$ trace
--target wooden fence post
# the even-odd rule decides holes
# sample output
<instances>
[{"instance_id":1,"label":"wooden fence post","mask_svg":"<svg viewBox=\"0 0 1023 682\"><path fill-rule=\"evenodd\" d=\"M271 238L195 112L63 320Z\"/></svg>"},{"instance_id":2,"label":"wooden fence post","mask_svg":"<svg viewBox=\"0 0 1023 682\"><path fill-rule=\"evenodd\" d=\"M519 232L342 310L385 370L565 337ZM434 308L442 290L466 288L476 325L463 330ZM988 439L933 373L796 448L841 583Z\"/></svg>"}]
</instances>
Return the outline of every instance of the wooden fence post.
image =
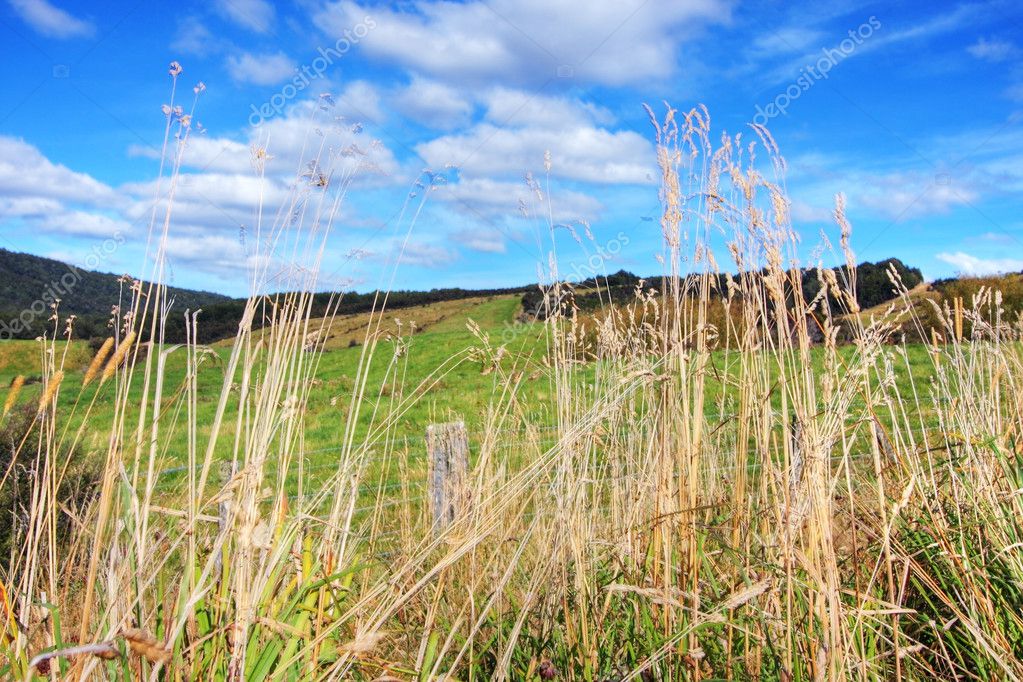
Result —
<instances>
[{"instance_id":1,"label":"wooden fence post","mask_svg":"<svg viewBox=\"0 0 1023 682\"><path fill-rule=\"evenodd\" d=\"M440 532L456 519L458 515L465 511L467 504L466 478L468 470L468 435L463 421L449 423L428 425L426 433L427 452L429 465L428 478L430 507L433 519L434 533Z\"/></svg>"}]
</instances>

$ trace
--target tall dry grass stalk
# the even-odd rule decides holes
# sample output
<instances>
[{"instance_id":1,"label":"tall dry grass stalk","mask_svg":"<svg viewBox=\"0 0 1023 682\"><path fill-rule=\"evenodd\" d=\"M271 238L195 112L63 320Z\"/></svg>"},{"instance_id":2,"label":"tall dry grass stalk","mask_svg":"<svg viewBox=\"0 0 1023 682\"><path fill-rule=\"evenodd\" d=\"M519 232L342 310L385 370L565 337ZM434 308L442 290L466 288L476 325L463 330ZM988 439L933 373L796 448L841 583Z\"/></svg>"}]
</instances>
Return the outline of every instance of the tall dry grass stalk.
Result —
<instances>
[{"instance_id":1,"label":"tall dry grass stalk","mask_svg":"<svg viewBox=\"0 0 1023 682\"><path fill-rule=\"evenodd\" d=\"M784 164L767 130L754 127L755 144L727 135L715 146L705 109L652 115L661 177L664 276L626 305L587 319L573 309L558 267L556 225L546 224L551 249L544 352L494 344L486 330L471 324L478 343L472 352L456 354L417 385L405 385L408 345L400 340L383 353L379 313L372 316L341 425L332 474L314 481L302 460L304 419L326 334L309 316L328 230L361 165L310 137L311 167L257 242L277 245L252 268L253 293L225 362L214 417L199 421L198 380L208 348L163 344L160 321L168 313L162 266L174 205L165 200L153 217L151 284L135 284L120 324L123 339L106 364L98 391L115 404L95 501L76 516L75 541L56 550L61 465L82 439L82 429L58 437L56 419L88 419L96 397L69 416L54 412L16 455L39 462L27 527L3 575L5 675L28 679L43 659L57 678L132 677L151 679L848 679L1023 676L1021 478L1023 395L1019 322L1000 318L998 294L986 291L961 312L939 311L949 343L918 356L895 338L891 315L865 321L857 313L854 267L845 281L819 266L823 293L807 301L784 190ZM409 492L413 467L395 434L410 406L460 364L481 360L495 383L464 492L465 510L436 535L424 503ZM172 108L167 120L167 167L160 195L172 197L191 128ZM550 420L538 425L522 391L529 375L548 384ZM156 488L166 462L180 462L186 474L174 495ZM835 208L845 262L855 264L841 197ZM549 177L532 181L542 215L553 215ZM167 363L176 352L188 368L182 385L167 386ZM302 269L272 264L284 254L303 256ZM403 225L411 230L423 204L407 205ZM112 662L67 645L121 653ZM175 431L186 433L184 451L167 451ZM381 368L388 389L371 384L371 367ZM842 326L856 341L844 349L836 343ZM265 172L266 151L257 151L257 174ZM373 466L403 473L389 480ZM714 258L730 253L728 269Z\"/></svg>"}]
</instances>

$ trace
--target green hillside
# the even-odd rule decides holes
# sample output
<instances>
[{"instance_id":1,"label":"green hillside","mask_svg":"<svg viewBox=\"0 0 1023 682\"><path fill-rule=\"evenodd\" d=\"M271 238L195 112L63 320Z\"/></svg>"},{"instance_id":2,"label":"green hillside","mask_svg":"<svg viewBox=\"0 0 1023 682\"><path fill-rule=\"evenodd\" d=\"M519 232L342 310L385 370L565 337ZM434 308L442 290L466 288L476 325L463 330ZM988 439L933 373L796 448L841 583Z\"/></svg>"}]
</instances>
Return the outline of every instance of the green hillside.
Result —
<instances>
[{"instance_id":1,"label":"green hillside","mask_svg":"<svg viewBox=\"0 0 1023 682\"><path fill-rule=\"evenodd\" d=\"M78 316L80 326L76 335L83 338L105 334L106 321L114 304L129 292L118 275L84 269L53 259L0 249L0 338L35 338L47 328L51 304L58 298L62 316L73 314ZM182 310L230 301L230 297L219 294L171 287L168 292L175 300L175 306Z\"/></svg>"}]
</instances>

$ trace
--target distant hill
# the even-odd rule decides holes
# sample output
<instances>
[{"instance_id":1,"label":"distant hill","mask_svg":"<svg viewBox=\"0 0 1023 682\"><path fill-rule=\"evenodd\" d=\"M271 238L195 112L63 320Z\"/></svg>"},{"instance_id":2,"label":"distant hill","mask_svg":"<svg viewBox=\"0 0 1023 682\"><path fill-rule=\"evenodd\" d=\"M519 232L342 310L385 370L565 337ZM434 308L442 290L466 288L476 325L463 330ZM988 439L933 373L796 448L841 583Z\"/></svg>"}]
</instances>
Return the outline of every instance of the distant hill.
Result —
<instances>
[{"instance_id":1,"label":"distant hill","mask_svg":"<svg viewBox=\"0 0 1023 682\"><path fill-rule=\"evenodd\" d=\"M0 338L33 338L52 328L48 304L56 297L61 299L60 310L62 318L70 314L78 315L74 334L78 339L108 336L107 322L111 306L116 303L121 286L117 275L74 268L56 260L0 249ZM177 311L202 308L198 329L198 343L209 343L235 335L245 307L245 300L212 293L171 287ZM543 317L544 295L535 283L521 286L485 289L448 288L425 291L391 291L387 296L387 309L393 311L451 301L512 295L519 296L526 317ZM862 309L883 304L894 296L886 273L887 267L895 267L907 288L918 287L922 282L920 271L893 258L875 263L861 263L857 268L857 298ZM593 311L609 303L620 304L631 301L641 278L624 270L599 279L599 284L592 279L574 283L574 302L581 311ZM382 292L346 293L339 300L326 293L314 295L311 318L323 317L332 304L339 316L361 314L380 307ZM179 314L166 318L165 339L172 344L185 341L184 318ZM803 294L809 299L815 295L819 286L816 271L803 271ZM961 279L935 283L935 289L942 290L962 286ZM660 276L645 278L646 286L660 286ZM716 284L719 291L724 289L723 275ZM253 326L260 328L264 321L257 317Z\"/></svg>"},{"instance_id":2,"label":"distant hill","mask_svg":"<svg viewBox=\"0 0 1023 682\"><path fill-rule=\"evenodd\" d=\"M117 303L122 286L117 275L78 268L53 259L0 249L0 338L34 338L53 325L47 320L50 316L50 305L56 299L60 299L59 309L62 317L72 314L77 315L81 324L77 336L105 335L111 307ZM175 307L182 310L231 301L230 297L219 294L171 287L168 293L175 298Z\"/></svg>"},{"instance_id":3,"label":"distant hill","mask_svg":"<svg viewBox=\"0 0 1023 682\"><path fill-rule=\"evenodd\" d=\"M597 310L608 303L623 304L634 300L636 290L642 280L648 289L661 287L661 276L657 275L643 278L626 271L622 270L606 277L592 278L574 283L573 303L579 309L585 311ZM890 267L894 268L907 288L915 287L924 281L919 268L909 267L896 257L877 262L862 262L856 268L856 297L860 308L866 308L890 301L896 296L887 273ZM549 305L545 300L545 294L534 286L523 297L523 307L527 314L536 317L543 317ZM802 287L805 300L809 303L818 293L821 287L817 271L811 268L802 269ZM726 281L732 275L720 274L712 285L713 291L718 293L726 291ZM833 268L841 281L845 281L844 267Z\"/></svg>"},{"instance_id":4,"label":"distant hill","mask_svg":"<svg viewBox=\"0 0 1023 682\"><path fill-rule=\"evenodd\" d=\"M49 306L55 298L61 299L59 308L62 319L72 314L78 316L74 330L75 338L108 336L107 324L112 306L117 303L121 286L118 275L77 268L53 259L0 249L0 339L16 338L29 339L37 337L45 330L53 330ZM175 301L175 311L203 309L199 318L198 339L199 343L209 343L235 334L244 311L246 300L207 292L171 287L167 291ZM472 290L457 288L434 289L427 291L391 291L387 296L387 309L397 310L447 301L499 295L520 294L536 289L535 285ZM381 292L345 293L339 304L334 300L337 314L347 315L367 312L380 305ZM165 338L170 343L185 342L184 315L171 315L166 319ZM333 296L325 293L314 295L312 314L314 318L324 316ZM255 319L254 326L260 327L263 320Z\"/></svg>"}]
</instances>

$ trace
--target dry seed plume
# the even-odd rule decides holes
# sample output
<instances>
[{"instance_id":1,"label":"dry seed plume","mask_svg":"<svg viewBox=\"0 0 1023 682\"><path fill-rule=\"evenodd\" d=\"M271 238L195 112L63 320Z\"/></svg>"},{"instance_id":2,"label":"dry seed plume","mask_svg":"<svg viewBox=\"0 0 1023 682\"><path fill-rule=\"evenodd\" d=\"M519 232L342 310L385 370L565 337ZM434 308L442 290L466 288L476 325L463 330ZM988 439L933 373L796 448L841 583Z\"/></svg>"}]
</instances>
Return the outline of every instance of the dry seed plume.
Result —
<instances>
[{"instance_id":1,"label":"dry seed plume","mask_svg":"<svg viewBox=\"0 0 1023 682\"><path fill-rule=\"evenodd\" d=\"M24 385L25 381L24 375L18 375L13 381L11 385L6 399L4 404L3 413L4 418L8 414L13 407L21 390Z\"/></svg>"},{"instance_id":2,"label":"dry seed plume","mask_svg":"<svg viewBox=\"0 0 1023 682\"><path fill-rule=\"evenodd\" d=\"M114 341L113 337L108 337L104 342L94 357L89 366L84 377L83 386L86 386L94 380L99 373L109 355L113 347Z\"/></svg>"},{"instance_id":3,"label":"dry seed plume","mask_svg":"<svg viewBox=\"0 0 1023 682\"><path fill-rule=\"evenodd\" d=\"M133 652L149 661L151 663L156 663L164 661L170 657L171 653L163 644L158 642L155 637L147 632L140 629L129 628L122 630L121 635Z\"/></svg>"},{"instance_id":4,"label":"dry seed plume","mask_svg":"<svg viewBox=\"0 0 1023 682\"><path fill-rule=\"evenodd\" d=\"M113 376L117 369L124 360L131 348L136 338L136 334L133 330L125 338L110 358L103 372L101 383L106 381Z\"/></svg>"},{"instance_id":5,"label":"dry seed plume","mask_svg":"<svg viewBox=\"0 0 1023 682\"><path fill-rule=\"evenodd\" d=\"M385 634L381 632L373 632L359 635L353 640L341 646L342 651L358 656L366 654L375 649L384 638Z\"/></svg>"},{"instance_id":6,"label":"dry seed plume","mask_svg":"<svg viewBox=\"0 0 1023 682\"><path fill-rule=\"evenodd\" d=\"M40 412L46 409L54 397L64 377L64 373L62 370L56 372L50 379L40 399L38 408Z\"/></svg>"}]
</instances>

